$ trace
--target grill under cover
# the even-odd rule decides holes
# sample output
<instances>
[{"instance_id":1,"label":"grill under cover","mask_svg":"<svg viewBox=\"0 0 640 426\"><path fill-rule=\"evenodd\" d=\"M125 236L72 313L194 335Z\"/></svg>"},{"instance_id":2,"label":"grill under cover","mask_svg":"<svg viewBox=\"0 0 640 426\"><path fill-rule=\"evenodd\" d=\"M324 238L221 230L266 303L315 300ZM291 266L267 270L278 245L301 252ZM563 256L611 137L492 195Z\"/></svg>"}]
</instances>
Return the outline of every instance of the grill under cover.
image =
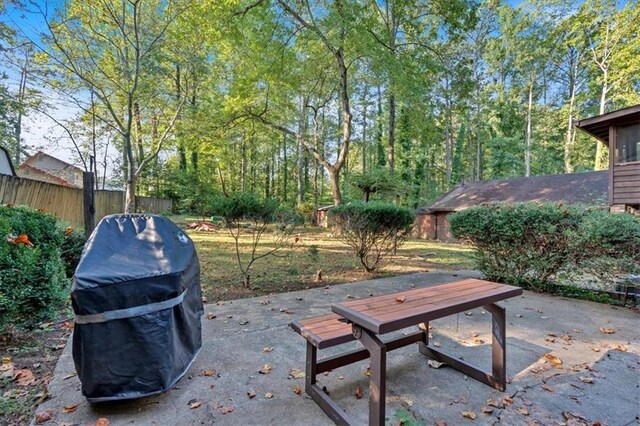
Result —
<instances>
[{"instance_id":1,"label":"grill under cover","mask_svg":"<svg viewBox=\"0 0 640 426\"><path fill-rule=\"evenodd\" d=\"M110 215L102 219L88 240L75 273L71 295L75 319L73 338L73 357L83 394L91 402L137 398L167 391L185 374L201 347L201 317L203 310L200 282L200 268L194 244L188 236L170 220L161 215Z\"/></svg>"}]
</instances>

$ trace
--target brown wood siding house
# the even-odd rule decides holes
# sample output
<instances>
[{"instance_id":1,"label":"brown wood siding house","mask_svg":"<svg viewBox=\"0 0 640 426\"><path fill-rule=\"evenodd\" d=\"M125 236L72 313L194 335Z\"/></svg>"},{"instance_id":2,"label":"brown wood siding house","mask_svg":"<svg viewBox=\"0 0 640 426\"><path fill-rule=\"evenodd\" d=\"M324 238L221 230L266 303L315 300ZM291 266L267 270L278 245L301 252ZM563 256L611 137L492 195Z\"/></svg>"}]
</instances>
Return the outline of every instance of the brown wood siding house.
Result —
<instances>
[{"instance_id":1,"label":"brown wood siding house","mask_svg":"<svg viewBox=\"0 0 640 426\"><path fill-rule=\"evenodd\" d=\"M577 173L514 178L508 179L477 181L459 184L429 205L417 209L413 235L419 238L452 242L457 240L451 235L448 217L450 213L486 203L507 202L557 202L565 204L575 204L579 203L607 208L608 175L607 171Z\"/></svg>"},{"instance_id":2,"label":"brown wood siding house","mask_svg":"<svg viewBox=\"0 0 640 426\"><path fill-rule=\"evenodd\" d=\"M601 115L581 120L577 123L576 127L593 136L609 148L609 172L608 201L611 211L623 211L640 213L640 104Z\"/></svg>"}]
</instances>

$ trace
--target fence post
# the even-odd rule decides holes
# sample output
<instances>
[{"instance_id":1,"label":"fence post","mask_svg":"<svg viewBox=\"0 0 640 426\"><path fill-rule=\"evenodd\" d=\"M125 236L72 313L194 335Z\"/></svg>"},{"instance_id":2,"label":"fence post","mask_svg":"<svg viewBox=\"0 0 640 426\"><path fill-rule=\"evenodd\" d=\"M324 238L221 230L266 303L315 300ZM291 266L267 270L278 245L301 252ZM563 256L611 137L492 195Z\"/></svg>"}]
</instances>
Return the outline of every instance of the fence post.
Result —
<instances>
[{"instance_id":1,"label":"fence post","mask_svg":"<svg viewBox=\"0 0 640 426\"><path fill-rule=\"evenodd\" d=\"M94 176L92 172L85 171L83 174L83 207L85 231L85 235L87 239L95 227L95 203L94 180Z\"/></svg>"}]
</instances>

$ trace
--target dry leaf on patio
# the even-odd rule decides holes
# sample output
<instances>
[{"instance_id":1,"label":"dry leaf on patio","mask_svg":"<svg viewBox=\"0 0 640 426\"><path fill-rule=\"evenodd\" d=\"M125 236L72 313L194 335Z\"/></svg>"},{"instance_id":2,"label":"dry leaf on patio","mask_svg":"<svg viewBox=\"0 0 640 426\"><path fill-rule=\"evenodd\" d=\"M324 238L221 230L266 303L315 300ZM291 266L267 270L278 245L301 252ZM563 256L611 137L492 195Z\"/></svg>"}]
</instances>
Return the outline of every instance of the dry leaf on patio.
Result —
<instances>
[{"instance_id":1,"label":"dry leaf on patio","mask_svg":"<svg viewBox=\"0 0 640 426\"><path fill-rule=\"evenodd\" d=\"M73 404L75 405L65 405L63 408L63 412L66 413L70 413L76 411L78 404Z\"/></svg>"},{"instance_id":2,"label":"dry leaf on patio","mask_svg":"<svg viewBox=\"0 0 640 426\"><path fill-rule=\"evenodd\" d=\"M264 365L263 366L259 371L260 374L269 374L272 369L272 365L268 363Z\"/></svg>"},{"instance_id":3,"label":"dry leaf on patio","mask_svg":"<svg viewBox=\"0 0 640 426\"><path fill-rule=\"evenodd\" d=\"M36 424L40 424L48 421L52 419L54 414L54 410L52 409L48 409L41 412L36 413L35 416L35 422Z\"/></svg>"},{"instance_id":4,"label":"dry leaf on patio","mask_svg":"<svg viewBox=\"0 0 640 426\"><path fill-rule=\"evenodd\" d=\"M550 336L546 336L545 339L545 341L552 343L556 342L555 341L555 338Z\"/></svg>"},{"instance_id":5,"label":"dry leaf on patio","mask_svg":"<svg viewBox=\"0 0 640 426\"><path fill-rule=\"evenodd\" d=\"M354 394L356 399L361 399L362 397L362 390L359 384L357 384L355 392L355 394Z\"/></svg>"},{"instance_id":6,"label":"dry leaf on patio","mask_svg":"<svg viewBox=\"0 0 640 426\"><path fill-rule=\"evenodd\" d=\"M486 401L487 405L492 406L497 408L501 408L503 405L500 401L492 399L487 399Z\"/></svg>"},{"instance_id":7,"label":"dry leaf on patio","mask_svg":"<svg viewBox=\"0 0 640 426\"><path fill-rule=\"evenodd\" d=\"M206 318L209 320L215 319L216 317L216 315L214 313L210 312L208 312Z\"/></svg>"},{"instance_id":8,"label":"dry leaf on patio","mask_svg":"<svg viewBox=\"0 0 640 426\"><path fill-rule=\"evenodd\" d=\"M263 350L263 352L268 353L272 352L273 350L273 348L271 347L264 347Z\"/></svg>"},{"instance_id":9,"label":"dry leaf on patio","mask_svg":"<svg viewBox=\"0 0 640 426\"><path fill-rule=\"evenodd\" d=\"M78 374L74 373L69 373L71 374L68 374L63 377L62 376L62 380L67 380L76 376Z\"/></svg>"},{"instance_id":10,"label":"dry leaf on patio","mask_svg":"<svg viewBox=\"0 0 640 426\"><path fill-rule=\"evenodd\" d=\"M293 387L293 392L298 395L301 395L302 394L302 390L301 387L296 385L296 386Z\"/></svg>"},{"instance_id":11,"label":"dry leaf on patio","mask_svg":"<svg viewBox=\"0 0 640 426\"><path fill-rule=\"evenodd\" d=\"M472 316L473 315L471 311L467 311L466 313L465 311L465 315L470 316Z\"/></svg>"},{"instance_id":12,"label":"dry leaf on patio","mask_svg":"<svg viewBox=\"0 0 640 426\"><path fill-rule=\"evenodd\" d=\"M618 345L613 346L613 349L618 351L625 352L627 351L627 347L621 344L616 344Z\"/></svg>"},{"instance_id":13,"label":"dry leaf on patio","mask_svg":"<svg viewBox=\"0 0 640 426\"><path fill-rule=\"evenodd\" d=\"M367 367L364 372L364 375L368 377L372 376L371 375L371 368L369 367Z\"/></svg>"},{"instance_id":14,"label":"dry leaf on patio","mask_svg":"<svg viewBox=\"0 0 640 426\"><path fill-rule=\"evenodd\" d=\"M234 407L232 406L225 406L221 407L220 410L219 410L221 414L226 414L230 413L234 411Z\"/></svg>"},{"instance_id":15,"label":"dry leaf on patio","mask_svg":"<svg viewBox=\"0 0 640 426\"><path fill-rule=\"evenodd\" d=\"M202 404L202 402L198 400L192 400L189 402L189 406L192 410L193 409L199 408Z\"/></svg>"},{"instance_id":16,"label":"dry leaf on patio","mask_svg":"<svg viewBox=\"0 0 640 426\"><path fill-rule=\"evenodd\" d=\"M438 348L442 345L438 342L433 342L433 344L432 345L437 348Z\"/></svg>"},{"instance_id":17,"label":"dry leaf on patio","mask_svg":"<svg viewBox=\"0 0 640 426\"><path fill-rule=\"evenodd\" d=\"M214 376L216 374L216 370L214 369L205 369L202 374L204 375L202 376L208 376L206 377Z\"/></svg>"},{"instance_id":18,"label":"dry leaf on patio","mask_svg":"<svg viewBox=\"0 0 640 426\"><path fill-rule=\"evenodd\" d=\"M441 362L434 360L428 360L427 363L429 367L437 369L447 365L443 362Z\"/></svg>"},{"instance_id":19,"label":"dry leaf on patio","mask_svg":"<svg viewBox=\"0 0 640 426\"><path fill-rule=\"evenodd\" d=\"M605 327L600 327L599 330L601 333L608 334L614 334L615 332L615 330L611 328Z\"/></svg>"},{"instance_id":20,"label":"dry leaf on patio","mask_svg":"<svg viewBox=\"0 0 640 426\"><path fill-rule=\"evenodd\" d=\"M396 299L395 299L397 303L404 303L406 299L406 297L404 296L398 296L400 297L396 297Z\"/></svg>"},{"instance_id":21,"label":"dry leaf on patio","mask_svg":"<svg viewBox=\"0 0 640 426\"><path fill-rule=\"evenodd\" d=\"M473 420L475 420L477 417L475 413L471 411L462 411L461 414L464 417Z\"/></svg>"},{"instance_id":22,"label":"dry leaf on patio","mask_svg":"<svg viewBox=\"0 0 640 426\"><path fill-rule=\"evenodd\" d=\"M488 406L486 406L481 409L482 414L483 413L488 414L492 414L494 410L494 409Z\"/></svg>"},{"instance_id":23,"label":"dry leaf on patio","mask_svg":"<svg viewBox=\"0 0 640 426\"><path fill-rule=\"evenodd\" d=\"M436 422L436 426L447 426L447 425L446 421L441 420Z\"/></svg>"},{"instance_id":24,"label":"dry leaf on patio","mask_svg":"<svg viewBox=\"0 0 640 426\"><path fill-rule=\"evenodd\" d=\"M344 378L344 376L340 375L341 376L337 376L338 381L339 380L343 380Z\"/></svg>"},{"instance_id":25,"label":"dry leaf on patio","mask_svg":"<svg viewBox=\"0 0 640 426\"><path fill-rule=\"evenodd\" d=\"M528 409L524 407L521 407L516 410L521 414L527 416L529 415L529 413Z\"/></svg>"},{"instance_id":26,"label":"dry leaf on patio","mask_svg":"<svg viewBox=\"0 0 640 426\"><path fill-rule=\"evenodd\" d=\"M508 396L504 396L502 400L502 402L506 405L511 405L513 402L512 398Z\"/></svg>"},{"instance_id":27,"label":"dry leaf on patio","mask_svg":"<svg viewBox=\"0 0 640 426\"><path fill-rule=\"evenodd\" d=\"M292 368L289 373L289 378L297 379L301 379L305 377L305 372L301 370L296 368Z\"/></svg>"},{"instance_id":28,"label":"dry leaf on patio","mask_svg":"<svg viewBox=\"0 0 640 426\"><path fill-rule=\"evenodd\" d=\"M268 392L266 393L265 394L265 398L269 399L273 398L274 394L272 392Z\"/></svg>"},{"instance_id":29,"label":"dry leaf on patio","mask_svg":"<svg viewBox=\"0 0 640 426\"><path fill-rule=\"evenodd\" d=\"M555 392L554 388L546 384L542 384L541 387L546 391L551 392Z\"/></svg>"},{"instance_id":30,"label":"dry leaf on patio","mask_svg":"<svg viewBox=\"0 0 640 426\"><path fill-rule=\"evenodd\" d=\"M473 343L479 345L484 343L484 340L483 340L479 338L474 338L473 341Z\"/></svg>"},{"instance_id":31,"label":"dry leaf on patio","mask_svg":"<svg viewBox=\"0 0 640 426\"><path fill-rule=\"evenodd\" d=\"M108 426L110 425L110 421L106 418L99 418L96 423L95 426Z\"/></svg>"},{"instance_id":32,"label":"dry leaf on patio","mask_svg":"<svg viewBox=\"0 0 640 426\"><path fill-rule=\"evenodd\" d=\"M545 359L555 367L559 368L560 365L562 365L562 360L559 358L555 356L550 353L545 353L544 356Z\"/></svg>"},{"instance_id":33,"label":"dry leaf on patio","mask_svg":"<svg viewBox=\"0 0 640 426\"><path fill-rule=\"evenodd\" d=\"M595 352L600 352L601 349L596 347L591 347L589 348Z\"/></svg>"},{"instance_id":34,"label":"dry leaf on patio","mask_svg":"<svg viewBox=\"0 0 640 426\"><path fill-rule=\"evenodd\" d=\"M33 374L30 370L25 368L26 369L21 369L17 371L15 375L13 380L19 385L22 386L27 386L32 384L35 382L35 378Z\"/></svg>"},{"instance_id":35,"label":"dry leaf on patio","mask_svg":"<svg viewBox=\"0 0 640 426\"><path fill-rule=\"evenodd\" d=\"M585 376L581 376L580 375L579 380L584 383L591 384L593 383L593 378L591 377Z\"/></svg>"},{"instance_id":36,"label":"dry leaf on patio","mask_svg":"<svg viewBox=\"0 0 640 426\"><path fill-rule=\"evenodd\" d=\"M256 395L256 394L255 390L251 389L250 388L247 392L247 394L249 398L250 399L254 398Z\"/></svg>"}]
</instances>

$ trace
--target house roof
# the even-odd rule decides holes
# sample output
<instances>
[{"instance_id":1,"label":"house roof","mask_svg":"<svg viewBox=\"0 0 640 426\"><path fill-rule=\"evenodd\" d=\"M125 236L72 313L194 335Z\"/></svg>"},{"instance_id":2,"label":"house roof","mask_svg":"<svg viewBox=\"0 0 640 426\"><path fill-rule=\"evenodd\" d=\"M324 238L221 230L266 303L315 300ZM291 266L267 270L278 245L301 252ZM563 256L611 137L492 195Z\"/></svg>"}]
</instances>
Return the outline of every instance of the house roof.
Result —
<instances>
[{"instance_id":1,"label":"house roof","mask_svg":"<svg viewBox=\"0 0 640 426\"><path fill-rule=\"evenodd\" d=\"M612 124L616 126L621 125L640 123L640 105L637 105L588 118L578 121L576 127L586 132L608 145L609 141L609 128Z\"/></svg>"},{"instance_id":2,"label":"house roof","mask_svg":"<svg viewBox=\"0 0 640 426\"><path fill-rule=\"evenodd\" d=\"M26 178L68 187L72 187L76 188L77 186L71 184L64 179L46 172L37 168L33 167L25 163L19 166L17 171L17 175L22 178Z\"/></svg>"},{"instance_id":3,"label":"house roof","mask_svg":"<svg viewBox=\"0 0 640 426\"><path fill-rule=\"evenodd\" d=\"M83 169L59 159L42 151L39 151L24 161L21 165L28 165L34 167L34 163L42 159L48 159L52 161L56 165L50 169L52 171L61 171L67 169L73 169L77 172L82 173ZM44 171L49 172L49 169Z\"/></svg>"},{"instance_id":4,"label":"house roof","mask_svg":"<svg viewBox=\"0 0 640 426\"><path fill-rule=\"evenodd\" d=\"M500 202L560 202L569 204L580 203L606 206L608 190L608 171L594 171L579 173L525 177L507 179L478 181L459 184L431 204L416 209L416 214L425 214L437 212L446 212L460 210L485 203Z\"/></svg>"}]
</instances>

